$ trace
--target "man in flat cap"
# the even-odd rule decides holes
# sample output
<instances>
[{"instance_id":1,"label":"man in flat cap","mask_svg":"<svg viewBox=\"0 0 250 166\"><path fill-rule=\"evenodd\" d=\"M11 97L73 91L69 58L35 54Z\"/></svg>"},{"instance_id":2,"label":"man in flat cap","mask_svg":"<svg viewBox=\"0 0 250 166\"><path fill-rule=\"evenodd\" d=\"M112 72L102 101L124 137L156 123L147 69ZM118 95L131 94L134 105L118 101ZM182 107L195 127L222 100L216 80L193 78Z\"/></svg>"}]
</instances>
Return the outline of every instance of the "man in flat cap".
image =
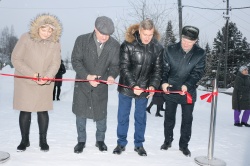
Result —
<instances>
[{"instance_id":1,"label":"man in flat cap","mask_svg":"<svg viewBox=\"0 0 250 166\"><path fill-rule=\"evenodd\" d=\"M108 88L108 84L113 84L115 79L119 73L119 55L120 45L117 40L110 36L114 31L114 26L113 21L109 18L105 16L101 16L96 19L94 31L91 33L81 35L77 37L72 53L72 64L73 68L76 72L76 79L88 80L88 82L75 82L73 100L72 110L76 117L76 125L78 137L78 142L74 149L74 153L81 153L85 147L86 139L86 125L87 119L93 119L96 123L96 142L95 146L99 148L100 151L107 151L107 147L104 142L105 138L107 114ZM107 84L98 82L98 80L105 80Z\"/></svg>"},{"instance_id":2,"label":"man in flat cap","mask_svg":"<svg viewBox=\"0 0 250 166\"><path fill-rule=\"evenodd\" d=\"M166 150L171 147L173 139L173 130L175 126L176 112L178 104L180 104L182 109L181 136L179 142L179 149L183 154L187 156L191 156L191 153L188 148L188 144L191 137L191 133L193 117L192 112L193 114L194 104L196 100L196 93L197 83L202 77L204 73L205 69L205 65L206 61L205 51L196 44L198 37L199 33L199 29L193 26L185 26L182 30L182 36L180 42L169 46L165 48L165 53L163 57L163 64L162 87L163 91L165 92L164 96L166 103L166 107L164 123L164 133L165 139L163 144L161 147L162 150ZM187 92L192 96L192 103L187 102ZM181 93L177 94L171 93L171 91L178 91Z\"/></svg>"}]
</instances>

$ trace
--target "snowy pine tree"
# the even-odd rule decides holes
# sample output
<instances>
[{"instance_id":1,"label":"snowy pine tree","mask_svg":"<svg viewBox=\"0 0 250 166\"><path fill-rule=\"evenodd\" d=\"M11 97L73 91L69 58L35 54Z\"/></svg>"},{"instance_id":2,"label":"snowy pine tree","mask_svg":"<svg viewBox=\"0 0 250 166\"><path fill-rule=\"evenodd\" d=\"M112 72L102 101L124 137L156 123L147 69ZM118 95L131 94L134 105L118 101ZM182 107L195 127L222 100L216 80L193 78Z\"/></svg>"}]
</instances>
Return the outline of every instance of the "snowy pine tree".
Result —
<instances>
[{"instance_id":1,"label":"snowy pine tree","mask_svg":"<svg viewBox=\"0 0 250 166\"><path fill-rule=\"evenodd\" d=\"M211 63L213 63L212 66L217 66L220 58L221 58L220 64L220 70L224 72L225 66L225 59L227 59L227 86L230 87L232 86L239 67L242 65L246 65L250 64L250 60L249 45L246 38L243 35L238 29L235 23L230 22L228 26L228 53L227 58L225 57L226 47L226 42L224 41L225 27L226 26L223 27L221 31L218 32L216 38L214 39L213 48L212 55L213 53L215 60ZM223 81L223 77L222 72L221 72L219 74L219 81Z\"/></svg>"},{"instance_id":2,"label":"snowy pine tree","mask_svg":"<svg viewBox=\"0 0 250 166\"><path fill-rule=\"evenodd\" d=\"M169 19L167 26L165 34L164 45L166 48L167 46L167 45L171 44L176 43L176 39L173 31L172 21L170 20Z\"/></svg>"}]
</instances>

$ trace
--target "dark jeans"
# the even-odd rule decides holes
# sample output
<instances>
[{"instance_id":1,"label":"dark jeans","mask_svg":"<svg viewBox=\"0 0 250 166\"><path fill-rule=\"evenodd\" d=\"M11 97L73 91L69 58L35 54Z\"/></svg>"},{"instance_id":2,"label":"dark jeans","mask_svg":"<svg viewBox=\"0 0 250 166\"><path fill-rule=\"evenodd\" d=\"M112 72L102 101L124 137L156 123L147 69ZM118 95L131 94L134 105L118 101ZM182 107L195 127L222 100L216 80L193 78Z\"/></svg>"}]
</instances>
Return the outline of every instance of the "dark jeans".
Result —
<instances>
[{"instance_id":1,"label":"dark jeans","mask_svg":"<svg viewBox=\"0 0 250 166\"><path fill-rule=\"evenodd\" d=\"M118 119L117 136L118 138L117 142L119 145L126 146L128 142L127 139L127 134L129 126L129 117L131 109L132 101L133 98L119 93L119 97L118 114ZM143 146L143 143L145 140L144 136L146 127L146 108L148 100L147 98L138 98L140 99L135 98L135 107L134 118L135 122L134 123L135 128L134 137L134 146L139 147Z\"/></svg>"},{"instance_id":2,"label":"dark jeans","mask_svg":"<svg viewBox=\"0 0 250 166\"><path fill-rule=\"evenodd\" d=\"M192 112L193 114L194 103L192 104L181 104L182 112L181 132L181 134L179 142L179 147L183 148L188 147L188 142L189 142L191 137L191 133L193 117ZM176 118L176 112L178 104L174 102L170 101L166 101L166 105L164 125L164 130L165 142L167 143L171 143L173 140L173 130L175 126Z\"/></svg>"}]
</instances>

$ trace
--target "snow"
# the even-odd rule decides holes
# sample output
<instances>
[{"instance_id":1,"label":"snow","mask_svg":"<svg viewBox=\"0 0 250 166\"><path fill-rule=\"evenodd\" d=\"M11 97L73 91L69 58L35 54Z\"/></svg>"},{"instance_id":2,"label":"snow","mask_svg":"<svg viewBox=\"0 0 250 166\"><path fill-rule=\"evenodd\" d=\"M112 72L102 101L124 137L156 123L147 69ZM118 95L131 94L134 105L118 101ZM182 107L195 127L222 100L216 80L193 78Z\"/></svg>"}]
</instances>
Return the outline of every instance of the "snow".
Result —
<instances>
[{"instance_id":1,"label":"snow","mask_svg":"<svg viewBox=\"0 0 250 166\"><path fill-rule=\"evenodd\" d=\"M198 98L195 107L191 141L189 143L189 148L192 154L191 158L184 156L179 150L178 144L180 133L181 114L180 107L178 107L174 132L174 140L170 149L166 151L159 150L164 140L163 127L163 118L154 116L156 106L152 107L151 114L147 114L147 125L144 146L148 154L148 157L141 157L134 151L133 138L134 127L133 110L131 110L130 125L128 136L129 143L126 147L126 151L119 155L111 153L116 146L117 107L118 98L116 89L118 85L109 85L108 122L105 142L109 150L105 153L99 151L95 146L95 134L96 128L95 124L92 120L88 120L87 125L87 138L86 147L81 154L74 154L73 149L77 142L77 135L75 121L75 116L71 111L74 82L64 82L62 88L61 101L54 101L54 110L49 112L50 120L48 134L48 143L51 149L47 152L41 152L39 146L39 135L36 112L32 114L32 121L30 131L30 145L25 152L16 152L16 149L19 144L21 139L18 121L19 115L19 111L13 110L12 106L13 96L13 77L0 76L0 151L8 152L11 156L9 160L2 165L9 166L69 166L67 165L76 166L118 166L139 166L193 166L197 165L194 161L195 157L204 156L208 156L208 144L210 125L211 104ZM231 108L231 96L219 92L217 105L215 135L214 144L214 152L212 157L222 160L229 166L250 166L250 159L249 155L250 145L250 129L245 127L238 128L233 125L233 112ZM74 78L76 72L68 70L63 78ZM8 73L13 74L14 70L7 66L0 73ZM208 92L198 89L198 96Z\"/></svg>"}]
</instances>

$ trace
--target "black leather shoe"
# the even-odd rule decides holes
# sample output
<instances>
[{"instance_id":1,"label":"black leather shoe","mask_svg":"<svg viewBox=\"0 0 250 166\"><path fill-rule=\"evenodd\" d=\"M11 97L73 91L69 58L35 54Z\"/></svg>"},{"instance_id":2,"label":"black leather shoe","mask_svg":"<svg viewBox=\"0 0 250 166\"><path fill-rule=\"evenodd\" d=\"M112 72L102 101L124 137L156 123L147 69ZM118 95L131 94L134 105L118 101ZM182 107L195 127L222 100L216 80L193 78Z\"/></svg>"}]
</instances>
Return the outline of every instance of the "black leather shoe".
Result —
<instances>
[{"instance_id":1,"label":"black leather shoe","mask_svg":"<svg viewBox=\"0 0 250 166\"><path fill-rule=\"evenodd\" d=\"M135 147L134 150L135 151L141 156L147 156L147 154L143 146L139 147Z\"/></svg>"},{"instance_id":2,"label":"black leather shoe","mask_svg":"<svg viewBox=\"0 0 250 166\"><path fill-rule=\"evenodd\" d=\"M85 142L78 142L78 143L74 148L74 153L82 153L82 152L85 147Z\"/></svg>"},{"instance_id":3,"label":"black leather shoe","mask_svg":"<svg viewBox=\"0 0 250 166\"><path fill-rule=\"evenodd\" d=\"M168 150L168 148L170 148L172 143L164 142L164 143L161 147L160 149L163 150Z\"/></svg>"},{"instance_id":4,"label":"black leather shoe","mask_svg":"<svg viewBox=\"0 0 250 166\"><path fill-rule=\"evenodd\" d=\"M241 127L242 127L242 123L235 123L234 126Z\"/></svg>"},{"instance_id":5,"label":"black leather shoe","mask_svg":"<svg viewBox=\"0 0 250 166\"><path fill-rule=\"evenodd\" d=\"M107 147L105 143L103 142L105 141L97 141L95 145L95 146L99 148L99 150L103 152L103 151L107 151Z\"/></svg>"},{"instance_id":6,"label":"black leather shoe","mask_svg":"<svg viewBox=\"0 0 250 166\"><path fill-rule=\"evenodd\" d=\"M179 150L182 151L185 156L190 157L191 157L191 153L187 147L183 148L180 147Z\"/></svg>"},{"instance_id":7,"label":"black leather shoe","mask_svg":"<svg viewBox=\"0 0 250 166\"><path fill-rule=\"evenodd\" d=\"M242 127L244 125L246 127L250 127L250 124L244 123L246 122L241 122Z\"/></svg>"},{"instance_id":8,"label":"black leather shoe","mask_svg":"<svg viewBox=\"0 0 250 166\"><path fill-rule=\"evenodd\" d=\"M120 155L124 150L125 152L125 146L117 145L117 147L113 150L113 154L117 154Z\"/></svg>"}]
</instances>

